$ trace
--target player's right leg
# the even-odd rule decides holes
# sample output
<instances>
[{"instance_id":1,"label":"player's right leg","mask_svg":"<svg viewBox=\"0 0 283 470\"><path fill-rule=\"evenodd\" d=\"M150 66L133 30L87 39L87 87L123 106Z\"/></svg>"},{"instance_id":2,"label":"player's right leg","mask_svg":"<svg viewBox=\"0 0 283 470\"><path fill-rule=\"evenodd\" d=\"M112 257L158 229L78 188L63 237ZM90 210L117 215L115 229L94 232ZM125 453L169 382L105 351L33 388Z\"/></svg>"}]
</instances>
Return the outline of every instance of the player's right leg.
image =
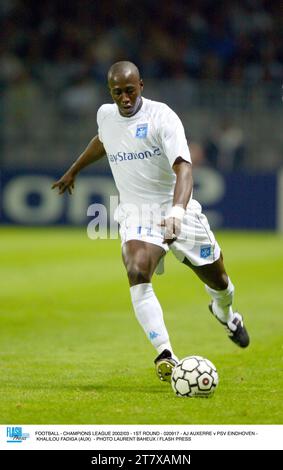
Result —
<instances>
[{"instance_id":1,"label":"player's right leg","mask_svg":"<svg viewBox=\"0 0 283 470\"><path fill-rule=\"evenodd\" d=\"M153 274L160 260L165 253L164 249L157 245L139 240L129 240L123 244L122 251L123 260L129 280L131 297L133 306L137 319L144 330L147 337L158 352L158 356L155 361L156 371L159 378L163 381L170 381L172 370L176 363L177 359L174 355L167 330L164 322L162 309L152 287L151 280Z\"/></svg>"}]
</instances>

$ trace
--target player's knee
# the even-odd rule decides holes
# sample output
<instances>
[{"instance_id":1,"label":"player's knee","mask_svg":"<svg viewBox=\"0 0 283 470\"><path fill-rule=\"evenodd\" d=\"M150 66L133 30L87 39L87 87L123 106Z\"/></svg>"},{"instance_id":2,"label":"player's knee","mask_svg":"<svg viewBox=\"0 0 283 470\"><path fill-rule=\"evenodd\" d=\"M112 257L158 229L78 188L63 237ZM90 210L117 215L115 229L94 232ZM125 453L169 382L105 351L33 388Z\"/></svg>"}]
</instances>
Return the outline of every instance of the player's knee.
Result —
<instances>
[{"instance_id":1,"label":"player's knee","mask_svg":"<svg viewBox=\"0 0 283 470\"><path fill-rule=\"evenodd\" d=\"M131 285L134 285L142 283L146 283L150 282L150 275L149 271L146 266L137 264L133 264L127 268L127 274Z\"/></svg>"},{"instance_id":2,"label":"player's knee","mask_svg":"<svg viewBox=\"0 0 283 470\"><path fill-rule=\"evenodd\" d=\"M228 277L226 273L221 273L213 282L213 286L209 286L215 290L223 290L227 289L229 280L228 281Z\"/></svg>"}]
</instances>

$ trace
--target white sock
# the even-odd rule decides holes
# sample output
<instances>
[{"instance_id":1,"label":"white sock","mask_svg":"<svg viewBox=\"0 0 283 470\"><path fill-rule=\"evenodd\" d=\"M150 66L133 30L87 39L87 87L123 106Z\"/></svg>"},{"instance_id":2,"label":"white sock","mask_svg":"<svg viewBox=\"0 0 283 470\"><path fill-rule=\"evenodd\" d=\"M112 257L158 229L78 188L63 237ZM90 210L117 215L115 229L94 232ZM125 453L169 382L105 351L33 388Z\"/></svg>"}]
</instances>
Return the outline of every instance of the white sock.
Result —
<instances>
[{"instance_id":1,"label":"white sock","mask_svg":"<svg viewBox=\"0 0 283 470\"><path fill-rule=\"evenodd\" d=\"M171 346L168 333L164 322L162 309L158 300L153 290L151 283L143 283L130 287L131 298L135 313L137 319L144 330L148 338L159 354L165 349L171 350L172 357L177 359L173 352L172 346Z\"/></svg>"},{"instance_id":2,"label":"white sock","mask_svg":"<svg viewBox=\"0 0 283 470\"><path fill-rule=\"evenodd\" d=\"M213 302L212 306L213 312L217 318L219 318L221 322L227 323L233 319L233 313L232 304L234 292L234 287L229 277L228 280L228 287L224 290L215 290L206 285L205 286L207 291L212 298Z\"/></svg>"}]
</instances>

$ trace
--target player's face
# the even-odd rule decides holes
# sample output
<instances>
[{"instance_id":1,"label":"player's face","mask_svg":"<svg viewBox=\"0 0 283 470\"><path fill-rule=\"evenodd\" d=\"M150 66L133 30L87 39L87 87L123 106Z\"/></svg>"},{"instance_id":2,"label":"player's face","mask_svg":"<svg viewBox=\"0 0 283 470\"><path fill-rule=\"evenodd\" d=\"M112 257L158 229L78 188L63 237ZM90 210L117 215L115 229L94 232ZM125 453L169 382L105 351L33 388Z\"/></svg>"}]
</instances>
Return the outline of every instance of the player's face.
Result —
<instances>
[{"instance_id":1,"label":"player's face","mask_svg":"<svg viewBox=\"0 0 283 470\"><path fill-rule=\"evenodd\" d=\"M143 87L143 81L134 76L127 77L120 77L109 80L109 85L110 91L112 98L117 105L119 109L120 115L127 117L133 116L140 109L142 102L141 98L141 94Z\"/></svg>"}]
</instances>

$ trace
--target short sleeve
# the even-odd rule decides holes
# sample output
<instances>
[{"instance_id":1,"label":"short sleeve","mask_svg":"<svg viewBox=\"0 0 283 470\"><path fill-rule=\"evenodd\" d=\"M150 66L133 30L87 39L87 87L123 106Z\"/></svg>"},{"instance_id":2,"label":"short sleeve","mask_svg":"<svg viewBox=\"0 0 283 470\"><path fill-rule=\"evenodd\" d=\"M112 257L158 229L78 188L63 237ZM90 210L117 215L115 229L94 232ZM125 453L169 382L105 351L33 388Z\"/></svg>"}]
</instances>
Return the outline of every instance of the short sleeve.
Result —
<instances>
[{"instance_id":1,"label":"short sleeve","mask_svg":"<svg viewBox=\"0 0 283 470\"><path fill-rule=\"evenodd\" d=\"M98 134L99 139L103 144L102 130L101 126L103 119L102 115L103 115L103 109L102 105L98 110L97 112L97 116Z\"/></svg>"},{"instance_id":2,"label":"short sleeve","mask_svg":"<svg viewBox=\"0 0 283 470\"><path fill-rule=\"evenodd\" d=\"M161 142L164 152L168 159L171 166L172 166L177 158L181 157L185 160L191 163L191 158L189 149L185 134L184 128L182 123L180 119L175 112L166 106L162 114L160 133Z\"/></svg>"}]
</instances>

